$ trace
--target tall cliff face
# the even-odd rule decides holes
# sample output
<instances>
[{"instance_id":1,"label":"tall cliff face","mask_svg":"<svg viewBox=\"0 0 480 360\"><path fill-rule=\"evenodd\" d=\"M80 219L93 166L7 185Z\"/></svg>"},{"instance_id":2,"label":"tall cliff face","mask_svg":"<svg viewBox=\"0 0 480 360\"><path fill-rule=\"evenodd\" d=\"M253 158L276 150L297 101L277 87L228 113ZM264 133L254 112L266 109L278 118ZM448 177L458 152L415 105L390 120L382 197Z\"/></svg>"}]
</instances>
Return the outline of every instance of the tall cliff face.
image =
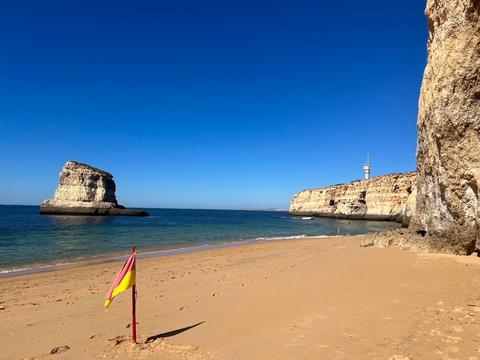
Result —
<instances>
[{"instance_id":1,"label":"tall cliff face","mask_svg":"<svg viewBox=\"0 0 480 360\"><path fill-rule=\"evenodd\" d=\"M323 217L329 217L353 219L373 219L398 221L407 226L414 211L416 191L416 173L402 173L375 177L369 180L357 181L347 184L336 185L317 189L305 190L296 194L292 199L289 212L294 215L311 215Z\"/></svg>"},{"instance_id":2,"label":"tall cliff face","mask_svg":"<svg viewBox=\"0 0 480 360\"><path fill-rule=\"evenodd\" d=\"M428 0L426 10L429 25L428 60L424 74L419 103L417 159L418 189L416 215L412 222L411 227L418 232L427 235L432 251L443 251L469 255L475 248L475 242L479 235L480 211L478 202L480 181L480 0Z\"/></svg>"},{"instance_id":3,"label":"tall cliff face","mask_svg":"<svg viewBox=\"0 0 480 360\"><path fill-rule=\"evenodd\" d=\"M70 161L65 163L60 173L60 181L55 193L54 198L46 200L41 204L40 211L41 214L59 215L114 215L137 216L147 216L148 212L135 210L129 210L118 204L115 195L116 186L112 175L105 171L80 163L74 161Z\"/></svg>"}]
</instances>

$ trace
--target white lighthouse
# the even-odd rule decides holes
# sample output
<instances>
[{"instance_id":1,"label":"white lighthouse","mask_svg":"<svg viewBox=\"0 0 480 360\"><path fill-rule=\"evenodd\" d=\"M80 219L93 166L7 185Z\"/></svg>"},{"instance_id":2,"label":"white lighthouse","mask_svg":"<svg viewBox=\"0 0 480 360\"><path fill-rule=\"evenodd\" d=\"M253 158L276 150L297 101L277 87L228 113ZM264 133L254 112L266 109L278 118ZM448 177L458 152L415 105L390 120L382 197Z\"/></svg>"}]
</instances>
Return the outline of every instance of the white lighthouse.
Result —
<instances>
[{"instance_id":1,"label":"white lighthouse","mask_svg":"<svg viewBox=\"0 0 480 360\"><path fill-rule=\"evenodd\" d=\"M370 156L368 153L367 158L367 163L363 165L364 175L364 180L369 180L370 178Z\"/></svg>"}]
</instances>

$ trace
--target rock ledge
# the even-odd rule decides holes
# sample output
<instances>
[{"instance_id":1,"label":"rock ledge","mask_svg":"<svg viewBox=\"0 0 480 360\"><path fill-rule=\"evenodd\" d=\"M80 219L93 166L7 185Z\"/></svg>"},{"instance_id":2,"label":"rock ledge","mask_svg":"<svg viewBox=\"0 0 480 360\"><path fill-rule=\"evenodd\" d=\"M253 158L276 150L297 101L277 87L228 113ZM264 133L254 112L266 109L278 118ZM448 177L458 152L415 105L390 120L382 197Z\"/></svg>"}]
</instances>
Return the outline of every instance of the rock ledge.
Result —
<instances>
[{"instance_id":1,"label":"rock ledge","mask_svg":"<svg viewBox=\"0 0 480 360\"><path fill-rule=\"evenodd\" d=\"M398 247L404 250L412 250L425 253L440 253L458 255L465 255L467 252L463 243L461 242L454 242L433 236L427 233L413 231L410 229L397 229L389 231L376 233L367 235L360 245L362 247L375 247L379 248Z\"/></svg>"}]
</instances>

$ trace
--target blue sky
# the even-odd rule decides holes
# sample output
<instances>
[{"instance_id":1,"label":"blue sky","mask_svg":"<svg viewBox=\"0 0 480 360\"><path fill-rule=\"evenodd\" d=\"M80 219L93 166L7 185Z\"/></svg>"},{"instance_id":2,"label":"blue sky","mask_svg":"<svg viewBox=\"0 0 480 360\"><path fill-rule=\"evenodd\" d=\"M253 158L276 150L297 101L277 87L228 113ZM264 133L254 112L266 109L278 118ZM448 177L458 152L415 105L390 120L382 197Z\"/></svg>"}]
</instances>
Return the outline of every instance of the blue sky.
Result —
<instances>
[{"instance_id":1,"label":"blue sky","mask_svg":"<svg viewBox=\"0 0 480 360\"><path fill-rule=\"evenodd\" d=\"M424 2L415 0L397 2L379 1L187 1L46 1L4 2L0 4L0 191L0 204L37 204L54 193L62 163L69 160L84 162L112 172L116 180L118 201L128 206L198 208L286 208L292 195L299 190L354 180L363 176L361 167L369 151L372 155L372 175L415 170L417 100L426 56L427 35Z\"/></svg>"}]
</instances>

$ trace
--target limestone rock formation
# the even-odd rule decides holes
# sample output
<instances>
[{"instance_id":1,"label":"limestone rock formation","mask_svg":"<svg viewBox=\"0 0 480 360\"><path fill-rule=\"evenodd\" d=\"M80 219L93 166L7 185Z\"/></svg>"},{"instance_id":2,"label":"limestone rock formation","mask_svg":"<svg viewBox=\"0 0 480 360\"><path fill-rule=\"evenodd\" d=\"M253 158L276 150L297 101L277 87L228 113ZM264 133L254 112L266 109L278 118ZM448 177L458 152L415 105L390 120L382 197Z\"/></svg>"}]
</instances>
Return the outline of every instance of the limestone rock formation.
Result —
<instances>
[{"instance_id":1,"label":"limestone rock formation","mask_svg":"<svg viewBox=\"0 0 480 360\"><path fill-rule=\"evenodd\" d=\"M46 200L42 205L47 206L70 207L86 207L109 208L114 208L118 206L115 194L116 187L111 174L102 170L83 164L74 161L70 161L65 163L61 171L59 185L56 190L53 200Z\"/></svg>"},{"instance_id":2,"label":"limestone rock formation","mask_svg":"<svg viewBox=\"0 0 480 360\"><path fill-rule=\"evenodd\" d=\"M116 188L113 176L109 173L91 166L73 161L70 161L65 163L60 174L60 182L55 192L54 198L46 200L41 204L40 211L41 214L59 214L82 215L114 215L145 216L149 214L147 212L127 209L117 203L115 192Z\"/></svg>"},{"instance_id":3,"label":"limestone rock formation","mask_svg":"<svg viewBox=\"0 0 480 360\"><path fill-rule=\"evenodd\" d=\"M303 215L352 219L388 220L401 222L406 226L414 212L416 191L416 177L415 172L395 174L375 177L369 180L355 181L349 184L342 184L317 189L305 190L296 194L292 199L288 212L295 215Z\"/></svg>"},{"instance_id":4,"label":"limestone rock formation","mask_svg":"<svg viewBox=\"0 0 480 360\"><path fill-rule=\"evenodd\" d=\"M475 250L475 243L479 236L480 211L479 204L480 168L480 0L428 0L426 10L429 25L428 60L424 74L419 102L417 160L418 188L416 214L411 224L412 229L430 238L431 250L461 254L469 254Z\"/></svg>"}]
</instances>

